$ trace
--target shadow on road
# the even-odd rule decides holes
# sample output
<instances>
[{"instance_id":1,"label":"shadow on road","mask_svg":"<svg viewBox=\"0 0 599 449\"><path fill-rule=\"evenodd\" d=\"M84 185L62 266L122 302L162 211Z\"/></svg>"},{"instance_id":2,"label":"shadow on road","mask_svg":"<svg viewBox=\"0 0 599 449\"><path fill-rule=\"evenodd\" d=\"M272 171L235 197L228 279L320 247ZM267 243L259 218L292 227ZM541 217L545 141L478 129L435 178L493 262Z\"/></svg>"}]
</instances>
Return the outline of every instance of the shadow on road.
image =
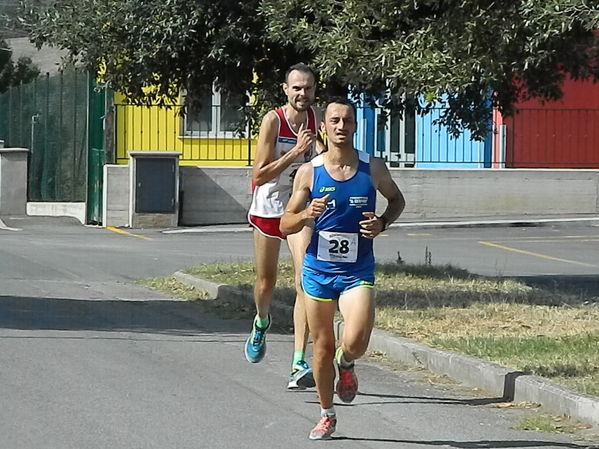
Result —
<instances>
[{"instance_id":1,"label":"shadow on road","mask_svg":"<svg viewBox=\"0 0 599 449\"><path fill-rule=\"evenodd\" d=\"M479 406L501 403L507 400L503 397L474 398L466 399L443 398L422 396L400 395L369 393L360 392L357 394L361 397L371 397L385 399L398 399L398 401L389 401L369 402L359 403L366 405L374 405L394 403L402 403L437 404L456 405Z\"/></svg>"},{"instance_id":2,"label":"shadow on road","mask_svg":"<svg viewBox=\"0 0 599 449\"><path fill-rule=\"evenodd\" d=\"M0 328L24 330L65 330L74 331L81 330L104 331L144 332L194 336L205 332L218 333L245 332L248 325L242 321L229 320L223 321L206 312L201 303L167 300L134 301L112 300L86 300L6 296L0 295Z\"/></svg>"},{"instance_id":3,"label":"shadow on road","mask_svg":"<svg viewBox=\"0 0 599 449\"><path fill-rule=\"evenodd\" d=\"M491 440L469 441L435 440L430 441L424 440L409 440L397 439L375 438L347 437L333 437L332 440L364 441L367 442L383 442L420 445L441 446L465 449L490 448L520 448L543 447L556 447L578 449L592 449L596 448L583 444L567 443L563 443L552 441L518 440L511 441L507 440Z\"/></svg>"},{"instance_id":4,"label":"shadow on road","mask_svg":"<svg viewBox=\"0 0 599 449\"><path fill-rule=\"evenodd\" d=\"M480 276L452 266L414 265L388 263L377 265L377 273L383 280L377 287L377 305L413 310L431 308L454 307L467 308L476 303L512 303L555 306L581 306L599 304L599 275L546 275L524 276ZM515 281L516 285L510 283L505 281Z\"/></svg>"},{"instance_id":5,"label":"shadow on road","mask_svg":"<svg viewBox=\"0 0 599 449\"><path fill-rule=\"evenodd\" d=\"M566 292L570 295L578 296L582 302L599 302L599 275L538 275L534 276L512 276L510 278L528 285L539 288L555 292Z\"/></svg>"}]
</instances>

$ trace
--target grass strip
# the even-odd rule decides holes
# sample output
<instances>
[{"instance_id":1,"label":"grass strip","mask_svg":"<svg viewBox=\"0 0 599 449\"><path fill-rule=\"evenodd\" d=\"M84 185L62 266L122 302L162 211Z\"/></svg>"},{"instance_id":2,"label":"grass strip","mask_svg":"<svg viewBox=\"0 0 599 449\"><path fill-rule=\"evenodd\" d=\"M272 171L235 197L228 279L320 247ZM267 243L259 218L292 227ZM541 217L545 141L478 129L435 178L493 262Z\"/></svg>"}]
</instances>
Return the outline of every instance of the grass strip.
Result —
<instances>
[{"instance_id":1,"label":"grass strip","mask_svg":"<svg viewBox=\"0 0 599 449\"><path fill-rule=\"evenodd\" d=\"M380 264L376 269L377 304L376 327L432 347L447 350L493 362L518 370L543 377L579 392L599 397L599 308L596 298L588 298L581 294L531 286L515 280L482 277L451 266ZM199 265L189 269L187 273L215 282L251 289L255 279L254 264L242 263ZM293 270L289 261L280 262L275 299L290 304L294 302Z\"/></svg>"}]
</instances>

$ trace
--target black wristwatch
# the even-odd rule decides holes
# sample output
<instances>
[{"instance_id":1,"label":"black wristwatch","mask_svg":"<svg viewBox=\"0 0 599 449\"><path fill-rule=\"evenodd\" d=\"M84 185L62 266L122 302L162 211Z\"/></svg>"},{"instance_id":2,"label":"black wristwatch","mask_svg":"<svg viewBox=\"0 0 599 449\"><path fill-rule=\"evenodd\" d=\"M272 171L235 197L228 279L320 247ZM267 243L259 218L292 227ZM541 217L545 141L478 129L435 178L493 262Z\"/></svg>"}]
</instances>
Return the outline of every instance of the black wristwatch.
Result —
<instances>
[{"instance_id":1,"label":"black wristwatch","mask_svg":"<svg viewBox=\"0 0 599 449\"><path fill-rule=\"evenodd\" d=\"M389 225L388 220L382 215L378 217L381 222L382 220L383 226L383 227L381 232L387 230Z\"/></svg>"}]
</instances>

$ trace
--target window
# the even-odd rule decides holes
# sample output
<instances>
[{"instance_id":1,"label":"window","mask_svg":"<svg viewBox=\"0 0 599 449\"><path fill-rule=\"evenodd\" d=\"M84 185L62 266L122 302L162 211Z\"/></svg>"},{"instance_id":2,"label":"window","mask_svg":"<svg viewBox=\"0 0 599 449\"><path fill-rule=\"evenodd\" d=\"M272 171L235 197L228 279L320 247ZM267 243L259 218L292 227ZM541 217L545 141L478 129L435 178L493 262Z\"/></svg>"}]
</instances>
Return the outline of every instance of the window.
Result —
<instances>
[{"instance_id":1,"label":"window","mask_svg":"<svg viewBox=\"0 0 599 449\"><path fill-rule=\"evenodd\" d=\"M185 137L206 138L237 138L238 136L235 132L239 123L243 121L243 113L240 109L241 105L227 92L215 90L211 96L207 96L201 100L202 105L200 110L192 114L185 115L183 119L183 133Z\"/></svg>"}]
</instances>

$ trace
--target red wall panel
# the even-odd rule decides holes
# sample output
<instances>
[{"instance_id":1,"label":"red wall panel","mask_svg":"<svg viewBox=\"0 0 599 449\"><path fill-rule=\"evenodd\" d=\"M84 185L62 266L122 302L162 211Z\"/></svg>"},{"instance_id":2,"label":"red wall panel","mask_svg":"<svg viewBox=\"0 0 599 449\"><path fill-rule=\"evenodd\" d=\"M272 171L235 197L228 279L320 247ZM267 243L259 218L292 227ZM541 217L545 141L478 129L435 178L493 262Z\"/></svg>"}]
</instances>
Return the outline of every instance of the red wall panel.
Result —
<instances>
[{"instance_id":1,"label":"red wall panel","mask_svg":"<svg viewBox=\"0 0 599 449\"><path fill-rule=\"evenodd\" d=\"M591 81L576 81L568 79L563 86L564 96L560 101L541 103L535 99L515 104L517 112L513 117L505 118L508 133L506 155L506 167L569 168L599 168L599 84Z\"/></svg>"}]
</instances>

